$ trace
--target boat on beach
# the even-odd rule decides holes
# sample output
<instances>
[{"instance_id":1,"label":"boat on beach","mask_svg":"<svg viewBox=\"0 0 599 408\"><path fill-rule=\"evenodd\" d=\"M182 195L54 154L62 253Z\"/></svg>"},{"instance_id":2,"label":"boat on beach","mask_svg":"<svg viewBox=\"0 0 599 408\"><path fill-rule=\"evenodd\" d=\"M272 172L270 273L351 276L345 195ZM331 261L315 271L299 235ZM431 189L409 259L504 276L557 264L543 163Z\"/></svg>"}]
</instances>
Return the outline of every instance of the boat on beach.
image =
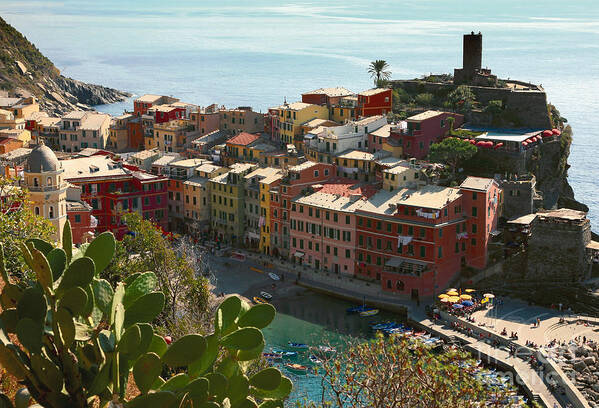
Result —
<instances>
[{"instance_id":1,"label":"boat on beach","mask_svg":"<svg viewBox=\"0 0 599 408\"><path fill-rule=\"evenodd\" d=\"M308 367L303 365L292 363L287 363L283 365L290 371L296 374L305 375L308 371Z\"/></svg>"},{"instance_id":2,"label":"boat on beach","mask_svg":"<svg viewBox=\"0 0 599 408\"><path fill-rule=\"evenodd\" d=\"M287 344L289 348L297 350L306 350L310 347L306 344L301 343L297 343L289 341Z\"/></svg>"},{"instance_id":3,"label":"boat on beach","mask_svg":"<svg viewBox=\"0 0 599 408\"><path fill-rule=\"evenodd\" d=\"M261 297L267 300L271 300L272 299L272 295L269 293L265 291L261 291L260 294Z\"/></svg>"},{"instance_id":4,"label":"boat on beach","mask_svg":"<svg viewBox=\"0 0 599 408\"><path fill-rule=\"evenodd\" d=\"M368 317L373 316L379 313L379 309L368 309L370 310L366 310L359 312L359 315L362 317Z\"/></svg>"},{"instance_id":5,"label":"boat on beach","mask_svg":"<svg viewBox=\"0 0 599 408\"><path fill-rule=\"evenodd\" d=\"M320 358L314 355L310 355L309 357L310 363L318 365L323 363L323 362Z\"/></svg>"},{"instance_id":6,"label":"boat on beach","mask_svg":"<svg viewBox=\"0 0 599 408\"><path fill-rule=\"evenodd\" d=\"M283 358L294 358L298 356L298 353L295 351L276 350L275 350L272 350L272 353L276 354L280 354L282 357Z\"/></svg>"},{"instance_id":7,"label":"boat on beach","mask_svg":"<svg viewBox=\"0 0 599 408\"><path fill-rule=\"evenodd\" d=\"M254 296L252 299L254 303L259 304L269 303L268 302L268 301L262 297Z\"/></svg>"},{"instance_id":8,"label":"boat on beach","mask_svg":"<svg viewBox=\"0 0 599 408\"><path fill-rule=\"evenodd\" d=\"M262 354L264 358L265 358L268 360L276 360L274 361L282 360L283 356L283 354L279 352L269 352L271 353L266 352Z\"/></svg>"},{"instance_id":9,"label":"boat on beach","mask_svg":"<svg viewBox=\"0 0 599 408\"><path fill-rule=\"evenodd\" d=\"M271 272L269 273L268 274L268 275L272 280L279 281L280 279L279 275L276 274L272 272Z\"/></svg>"}]
</instances>

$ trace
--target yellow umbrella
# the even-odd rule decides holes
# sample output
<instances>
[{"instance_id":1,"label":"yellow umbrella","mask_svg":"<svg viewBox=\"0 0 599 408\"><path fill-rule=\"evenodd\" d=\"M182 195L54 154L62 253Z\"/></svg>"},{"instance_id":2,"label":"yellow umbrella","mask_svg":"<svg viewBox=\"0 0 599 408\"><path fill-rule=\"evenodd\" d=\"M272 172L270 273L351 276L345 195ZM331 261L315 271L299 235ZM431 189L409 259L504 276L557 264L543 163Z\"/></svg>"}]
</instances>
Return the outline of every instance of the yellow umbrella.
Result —
<instances>
[{"instance_id":1,"label":"yellow umbrella","mask_svg":"<svg viewBox=\"0 0 599 408\"><path fill-rule=\"evenodd\" d=\"M440 299L449 298L450 296L446 294L441 294L437 297Z\"/></svg>"},{"instance_id":2,"label":"yellow umbrella","mask_svg":"<svg viewBox=\"0 0 599 408\"><path fill-rule=\"evenodd\" d=\"M454 290L455 291L449 291L448 290L447 295L452 296L459 296L459 293L458 292Z\"/></svg>"},{"instance_id":3,"label":"yellow umbrella","mask_svg":"<svg viewBox=\"0 0 599 408\"><path fill-rule=\"evenodd\" d=\"M446 299L450 300L449 301L449 302L454 303L458 302L461 299L457 296L452 296Z\"/></svg>"},{"instance_id":4,"label":"yellow umbrella","mask_svg":"<svg viewBox=\"0 0 599 408\"><path fill-rule=\"evenodd\" d=\"M460 296L460 299L465 300L471 300L472 298L472 296L470 295L464 294Z\"/></svg>"},{"instance_id":5,"label":"yellow umbrella","mask_svg":"<svg viewBox=\"0 0 599 408\"><path fill-rule=\"evenodd\" d=\"M476 292L476 290L474 289L466 289L465 292L469 293Z\"/></svg>"},{"instance_id":6,"label":"yellow umbrella","mask_svg":"<svg viewBox=\"0 0 599 408\"><path fill-rule=\"evenodd\" d=\"M449 302L449 298L442 298L440 301L444 303L448 303Z\"/></svg>"}]
</instances>

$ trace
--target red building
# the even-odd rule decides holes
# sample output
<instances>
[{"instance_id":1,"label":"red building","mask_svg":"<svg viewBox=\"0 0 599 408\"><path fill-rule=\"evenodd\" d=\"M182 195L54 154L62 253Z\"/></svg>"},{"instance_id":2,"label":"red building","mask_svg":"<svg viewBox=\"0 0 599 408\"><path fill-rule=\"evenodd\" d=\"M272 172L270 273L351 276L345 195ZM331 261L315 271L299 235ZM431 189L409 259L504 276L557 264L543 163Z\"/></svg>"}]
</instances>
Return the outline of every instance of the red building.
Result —
<instances>
[{"instance_id":1,"label":"red building","mask_svg":"<svg viewBox=\"0 0 599 408\"><path fill-rule=\"evenodd\" d=\"M168 122L174 120L183 119L187 118L187 110L185 106L181 106L168 104L169 105L160 105L154 106L149 110L149 114L153 116L155 123L163 123Z\"/></svg>"},{"instance_id":2,"label":"red building","mask_svg":"<svg viewBox=\"0 0 599 408\"><path fill-rule=\"evenodd\" d=\"M392 89L384 88L375 88L359 93L358 96L356 111L356 118L378 115L385 115L392 112Z\"/></svg>"},{"instance_id":3,"label":"red building","mask_svg":"<svg viewBox=\"0 0 599 408\"><path fill-rule=\"evenodd\" d=\"M488 239L499 216L499 191L494 180L468 178L464 183L464 188L453 188L429 185L417 190L404 189L393 192L382 190L365 202L363 206L356 210L357 240L357 259L356 276L379 281L383 290L414 298L431 297L450 284L460 271L462 264L478 268L485 268ZM477 189L488 185L487 193L483 194ZM478 227L479 223L489 225L489 230ZM477 193L474 205L471 201L473 191ZM476 235L470 236L472 225L478 225L474 229ZM494 193L495 199L488 200Z\"/></svg>"},{"instance_id":4,"label":"red building","mask_svg":"<svg viewBox=\"0 0 599 408\"><path fill-rule=\"evenodd\" d=\"M141 116L147 114L150 108L156 105L167 104L173 103L178 101L178 99L167 96L161 95L146 94L134 100L134 114L137 116Z\"/></svg>"},{"instance_id":5,"label":"red building","mask_svg":"<svg viewBox=\"0 0 599 408\"><path fill-rule=\"evenodd\" d=\"M403 149L403 154L405 157L421 159L425 158L428 154L430 149L430 145L439 141L449 132L451 126L448 117L454 117L454 130L463 124L464 116L456 113L429 110L406 119L407 125L407 129L394 128L391 133L391 138L398 140L399 144Z\"/></svg>"},{"instance_id":6,"label":"red building","mask_svg":"<svg viewBox=\"0 0 599 408\"><path fill-rule=\"evenodd\" d=\"M334 177L336 172L334 165L308 161L299 165L288 167L287 174L281 181L280 185L272 188L270 206L270 226L271 236L270 241L271 253L275 256L279 254L285 256L289 255L290 251L290 227L291 201L303 192L310 190L313 185L323 183Z\"/></svg>"},{"instance_id":7,"label":"red building","mask_svg":"<svg viewBox=\"0 0 599 408\"><path fill-rule=\"evenodd\" d=\"M167 178L163 176L158 176L140 171L135 167L115 162L108 156L90 156L92 157L67 160L62 162L65 172L65 179L71 183L81 187L81 199L89 204L92 209L92 214L98 222L97 229L98 233L109 230L113 232L117 238L121 239L128 227L121 222L121 215L126 212L137 211L146 219L150 219L166 230L168 225L167 198Z\"/></svg>"},{"instance_id":8,"label":"red building","mask_svg":"<svg viewBox=\"0 0 599 408\"><path fill-rule=\"evenodd\" d=\"M136 118L131 120L126 124L128 140L128 145L132 148L138 150L144 150L144 131L141 118Z\"/></svg>"},{"instance_id":9,"label":"red building","mask_svg":"<svg viewBox=\"0 0 599 408\"><path fill-rule=\"evenodd\" d=\"M81 244L90 241L97 226L97 220L92 215L92 209L90 205L84 202L78 201L71 201L67 200L67 217L70 221L72 233L72 242L75 244Z\"/></svg>"},{"instance_id":10,"label":"red building","mask_svg":"<svg viewBox=\"0 0 599 408\"><path fill-rule=\"evenodd\" d=\"M353 92L345 88L341 87L336 87L332 88L322 88L302 94L302 102L317 105L330 106L339 104L341 98L353 95Z\"/></svg>"}]
</instances>

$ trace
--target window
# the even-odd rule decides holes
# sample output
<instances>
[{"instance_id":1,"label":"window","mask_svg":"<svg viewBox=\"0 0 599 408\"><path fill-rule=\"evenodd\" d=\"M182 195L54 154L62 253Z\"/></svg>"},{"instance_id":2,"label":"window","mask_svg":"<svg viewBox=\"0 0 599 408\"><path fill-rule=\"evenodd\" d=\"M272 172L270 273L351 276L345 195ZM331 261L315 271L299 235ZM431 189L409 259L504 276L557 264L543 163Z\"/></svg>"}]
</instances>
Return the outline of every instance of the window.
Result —
<instances>
[{"instance_id":1,"label":"window","mask_svg":"<svg viewBox=\"0 0 599 408\"><path fill-rule=\"evenodd\" d=\"M381 230L381 223L380 221L376 221L376 228L377 230Z\"/></svg>"},{"instance_id":2,"label":"window","mask_svg":"<svg viewBox=\"0 0 599 408\"><path fill-rule=\"evenodd\" d=\"M387 289L391 289L392 288L392 284L391 280L387 280Z\"/></svg>"},{"instance_id":3,"label":"window","mask_svg":"<svg viewBox=\"0 0 599 408\"><path fill-rule=\"evenodd\" d=\"M473 238L471 240L471 246L474 246L472 247L476 246L476 240L477 239Z\"/></svg>"},{"instance_id":4,"label":"window","mask_svg":"<svg viewBox=\"0 0 599 408\"><path fill-rule=\"evenodd\" d=\"M345 252L345 256L346 258L350 258L351 257L350 252L352 252L348 249L346 249Z\"/></svg>"},{"instance_id":5,"label":"window","mask_svg":"<svg viewBox=\"0 0 599 408\"><path fill-rule=\"evenodd\" d=\"M420 257L424 258L425 256L426 258L426 247L424 246L420 246Z\"/></svg>"},{"instance_id":6,"label":"window","mask_svg":"<svg viewBox=\"0 0 599 408\"><path fill-rule=\"evenodd\" d=\"M381 249L381 239L377 239L376 244L377 249Z\"/></svg>"},{"instance_id":7,"label":"window","mask_svg":"<svg viewBox=\"0 0 599 408\"><path fill-rule=\"evenodd\" d=\"M392 225L391 223L387 223L386 226L387 232L391 232L392 230Z\"/></svg>"},{"instance_id":8,"label":"window","mask_svg":"<svg viewBox=\"0 0 599 408\"><path fill-rule=\"evenodd\" d=\"M339 214L335 213L334 212L333 217L334 222L338 222L338 215Z\"/></svg>"},{"instance_id":9,"label":"window","mask_svg":"<svg viewBox=\"0 0 599 408\"><path fill-rule=\"evenodd\" d=\"M442 248L441 245L438 249L438 258L441 259L443 255L442 250Z\"/></svg>"},{"instance_id":10,"label":"window","mask_svg":"<svg viewBox=\"0 0 599 408\"><path fill-rule=\"evenodd\" d=\"M316 170L314 172L314 176L316 179L319 175L319 172L320 171Z\"/></svg>"},{"instance_id":11,"label":"window","mask_svg":"<svg viewBox=\"0 0 599 408\"><path fill-rule=\"evenodd\" d=\"M358 217L357 222L358 220L358 225L361 226L362 226L363 222L361 217Z\"/></svg>"},{"instance_id":12,"label":"window","mask_svg":"<svg viewBox=\"0 0 599 408\"><path fill-rule=\"evenodd\" d=\"M40 215L40 211L39 207L35 207L35 215Z\"/></svg>"},{"instance_id":13,"label":"window","mask_svg":"<svg viewBox=\"0 0 599 408\"><path fill-rule=\"evenodd\" d=\"M473 235L475 233L477 233L477 226L476 224L472 224L472 231Z\"/></svg>"},{"instance_id":14,"label":"window","mask_svg":"<svg viewBox=\"0 0 599 408\"><path fill-rule=\"evenodd\" d=\"M474 192L472 194L472 199L475 200L477 199L477 194L478 193Z\"/></svg>"},{"instance_id":15,"label":"window","mask_svg":"<svg viewBox=\"0 0 599 408\"><path fill-rule=\"evenodd\" d=\"M81 221L81 215L79 214L75 214L75 218L74 216L75 223L80 223Z\"/></svg>"},{"instance_id":16,"label":"window","mask_svg":"<svg viewBox=\"0 0 599 408\"><path fill-rule=\"evenodd\" d=\"M472 207L472 216L475 217L477 216L477 207Z\"/></svg>"}]
</instances>

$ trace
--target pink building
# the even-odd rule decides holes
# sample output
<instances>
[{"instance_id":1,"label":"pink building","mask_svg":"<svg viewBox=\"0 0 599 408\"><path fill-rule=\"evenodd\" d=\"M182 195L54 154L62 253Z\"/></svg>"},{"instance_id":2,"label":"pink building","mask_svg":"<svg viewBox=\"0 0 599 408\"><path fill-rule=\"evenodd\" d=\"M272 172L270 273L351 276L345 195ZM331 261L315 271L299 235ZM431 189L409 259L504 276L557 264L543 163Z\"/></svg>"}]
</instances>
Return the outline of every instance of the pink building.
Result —
<instances>
[{"instance_id":1,"label":"pink building","mask_svg":"<svg viewBox=\"0 0 599 408\"><path fill-rule=\"evenodd\" d=\"M405 157L421 159L425 158L429 153L430 145L439 141L445 136L450 129L450 124L449 117L454 117L454 123L453 128L456 129L461 126L464 120L464 116L456 113L429 110L406 119L407 125L407 129L394 128L390 135L398 141L403 150L403 154Z\"/></svg>"},{"instance_id":2,"label":"pink building","mask_svg":"<svg viewBox=\"0 0 599 408\"><path fill-rule=\"evenodd\" d=\"M291 240L290 251L293 258L296 262L309 265L316 269L351 275L354 275L356 239L356 226L355 211L363 205L363 198L375 194L375 188L372 184L361 187L355 187L353 180L336 179L321 186L312 186L317 192L294 199L291 204L290 221L290 228Z\"/></svg>"},{"instance_id":3,"label":"pink building","mask_svg":"<svg viewBox=\"0 0 599 408\"><path fill-rule=\"evenodd\" d=\"M462 192L463 210L466 216L467 231L469 244L467 250L467 254L468 264L475 268L481 269L487 266L488 248L488 244L492 236L496 233L498 220L501 215L501 210L503 202L502 191L497 182L493 179L477 177L467 177L465 181L460 185L460 191Z\"/></svg>"}]
</instances>

